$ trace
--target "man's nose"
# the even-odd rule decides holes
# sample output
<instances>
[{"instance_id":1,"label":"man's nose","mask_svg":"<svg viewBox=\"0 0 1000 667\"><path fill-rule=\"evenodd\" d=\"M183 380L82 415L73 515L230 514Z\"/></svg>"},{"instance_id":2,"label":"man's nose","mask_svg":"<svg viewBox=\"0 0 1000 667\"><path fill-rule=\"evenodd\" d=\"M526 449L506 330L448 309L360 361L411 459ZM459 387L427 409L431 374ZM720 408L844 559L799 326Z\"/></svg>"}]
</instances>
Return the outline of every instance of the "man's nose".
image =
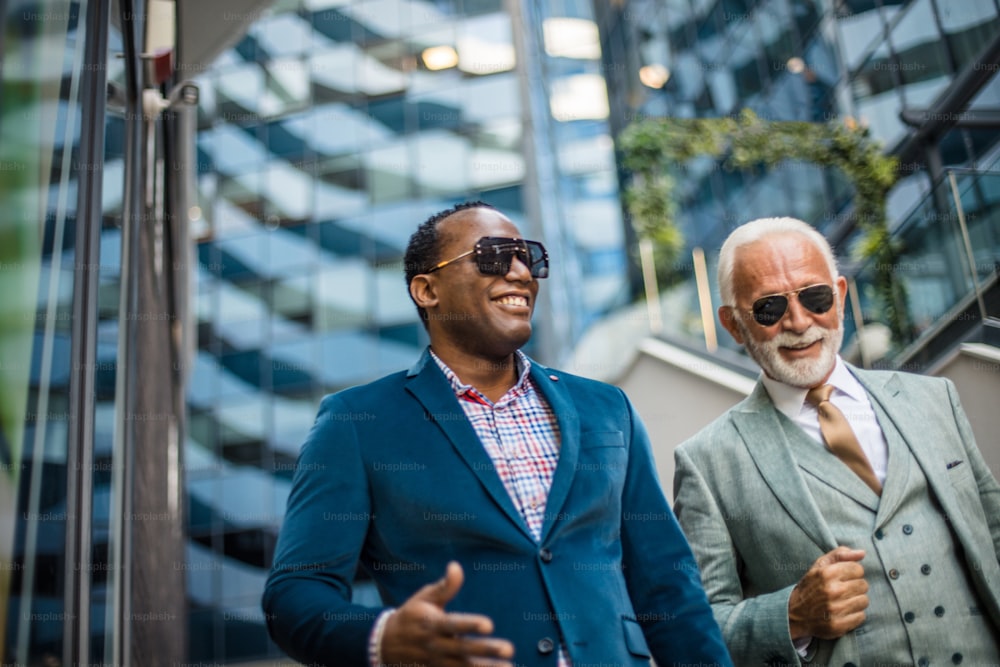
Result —
<instances>
[{"instance_id":1,"label":"man's nose","mask_svg":"<svg viewBox=\"0 0 1000 667\"><path fill-rule=\"evenodd\" d=\"M781 325L784 329L800 333L806 330L813 324L812 315L808 310L803 307L798 298L797 294L789 295L789 302L787 310L781 321Z\"/></svg>"},{"instance_id":2,"label":"man's nose","mask_svg":"<svg viewBox=\"0 0 1000 667\"><path fill-rule=\"evenodd\" d=\"M531 274L529 266L524 262L519 254L515 254L511 262L510 268L504 278L511 281L529 282L534 279Z\"/></svg>"}]
</instances>

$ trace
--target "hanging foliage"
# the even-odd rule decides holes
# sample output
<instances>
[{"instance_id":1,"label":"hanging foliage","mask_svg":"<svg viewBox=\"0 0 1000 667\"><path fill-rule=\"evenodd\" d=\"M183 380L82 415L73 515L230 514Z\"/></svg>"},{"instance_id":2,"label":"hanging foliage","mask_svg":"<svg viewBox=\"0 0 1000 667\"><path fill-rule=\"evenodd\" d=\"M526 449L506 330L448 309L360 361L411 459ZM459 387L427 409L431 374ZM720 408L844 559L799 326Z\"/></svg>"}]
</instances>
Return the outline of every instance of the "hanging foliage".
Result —
<instances>
[{"instance_id":1,"label":"hanging foliage","mask_svg":"<svg viewBox=\"0 0 1000 667\"><path fill-rule=\"evenodd\" d=\"M678 206L674 170L696 157L707 156L722 160L723 169L744 170L759 166L772 167L787 160L795 160L840 169L855 190L854 215L864 233L859 249L862 260L875 261L875 289L889 327L897 340L905 339L910 328L903 285L895 279L891 267L898 265L899 249L889 235L885 217L885 197L897 178L897 160L882 153L879 144L871 139L867 130L851 121L820 123L763 120L745 108L738 116L717 118L651 118L631 124L621 135L624 165L634 176L624 196L636 233L652 240L656 248L658 276L667 284L677 279L672 270L683 248L683 239L677 223Z\"/></svg>"}]
</instances>

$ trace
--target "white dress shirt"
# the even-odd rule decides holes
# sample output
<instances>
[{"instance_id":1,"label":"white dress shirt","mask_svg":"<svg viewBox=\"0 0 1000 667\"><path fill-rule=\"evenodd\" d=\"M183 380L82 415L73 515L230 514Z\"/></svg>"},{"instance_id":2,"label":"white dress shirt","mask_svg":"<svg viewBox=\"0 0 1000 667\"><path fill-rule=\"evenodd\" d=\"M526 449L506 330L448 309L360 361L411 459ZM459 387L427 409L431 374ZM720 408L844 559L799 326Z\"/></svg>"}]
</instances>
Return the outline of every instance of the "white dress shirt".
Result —
<instances>
[{"instance_id":1,"label":"white dress shirt","mask_svg":"<svg viewBox=\"0 0 1000 667\"><path fill-rule=\"evenodd\" d=\"M854 432L880 483L884 484L887 470L888 447L874 410L864 389L838 355L834 369L826 383L834 386L830 401L844 414ZM799 426L817 443L825 447L819 426L817 409L805 400L808 390L785 384L764 375L762 381L772 401L777 409Z\"/></svg>"}]
</instances>

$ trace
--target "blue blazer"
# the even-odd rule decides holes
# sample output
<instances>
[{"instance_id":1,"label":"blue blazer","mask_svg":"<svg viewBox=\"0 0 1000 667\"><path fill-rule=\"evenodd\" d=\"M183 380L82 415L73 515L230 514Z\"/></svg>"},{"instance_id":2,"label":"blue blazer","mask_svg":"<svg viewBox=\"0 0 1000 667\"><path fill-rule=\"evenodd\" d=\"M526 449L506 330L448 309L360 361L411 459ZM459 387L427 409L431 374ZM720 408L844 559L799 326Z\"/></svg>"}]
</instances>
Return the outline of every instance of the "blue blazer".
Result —
<instances>
[{"instance_id":1,"label":"blue blazer","mask_svg":"<svg viewBox=\"0 0 1000 667\"><path fill-rule=\"evenodd\" d=\"M397 607L423 585L441 578L450 559L461 563L466 582L447 610L486 614L494 620L496 636L513 641L517 665L555 667L560 635L574 663L648 666L651 656L660 665L732 665L701 584L695 560L659 485L646 431L623 391L605 384L531 364L531 377L559 419L561 449L548 500L541 542L536 542L516 509L443 373L426 352L412 369L326 397L302 450L262 604L271 636L291 657L310 664L367 666L367 640L380 609L351 604L351 586L358 564L375 580L385 604Z\"/></svg>"}]
</instances>

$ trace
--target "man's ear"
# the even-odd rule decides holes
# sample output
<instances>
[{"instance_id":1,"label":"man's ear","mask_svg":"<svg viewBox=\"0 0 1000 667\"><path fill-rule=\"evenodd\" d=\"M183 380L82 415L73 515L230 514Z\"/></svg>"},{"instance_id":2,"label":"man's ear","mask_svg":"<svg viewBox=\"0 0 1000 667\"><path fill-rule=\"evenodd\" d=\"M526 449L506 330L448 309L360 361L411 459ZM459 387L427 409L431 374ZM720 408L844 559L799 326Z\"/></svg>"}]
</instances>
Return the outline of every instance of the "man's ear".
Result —
<instances>
[{"instance_id":1,"label":"man's ear","mask_svg":"<svg viewBox=\"0 0 1000 667\"><path fill-rule=\"evenodd\" d=\"M846 300L848 295L848 287L846 279L844 276L838 276L835 282L835 287L839 296L838 302L839 308L839 316L842 322L843 321L846 304Z\"/></svg>"},{"instance_id":2,"label":"man's ear","mask_svg":"<svg viewBox=\"0 0 1000 667\"><path fill-rule=\"evenodd\" d=\"M737 314L732 306L725 305L719 307L718 314L721 324L729 333L738 344L743 345L744 341L742 334L737 324L736 320Z\"/></svg>"},{"instance_id":3,"label":"man's ear","mask_svg":"<svg viewBox=\"0 0 1000 667\"><path fill-rule=\"evenodd\" d=\"M425 274L419 274L412 279L409 286L410 295L414 302L420 307L426 310L435 307L439 302L433 281L429 275Z\"/></svg>"}]
</instances>

